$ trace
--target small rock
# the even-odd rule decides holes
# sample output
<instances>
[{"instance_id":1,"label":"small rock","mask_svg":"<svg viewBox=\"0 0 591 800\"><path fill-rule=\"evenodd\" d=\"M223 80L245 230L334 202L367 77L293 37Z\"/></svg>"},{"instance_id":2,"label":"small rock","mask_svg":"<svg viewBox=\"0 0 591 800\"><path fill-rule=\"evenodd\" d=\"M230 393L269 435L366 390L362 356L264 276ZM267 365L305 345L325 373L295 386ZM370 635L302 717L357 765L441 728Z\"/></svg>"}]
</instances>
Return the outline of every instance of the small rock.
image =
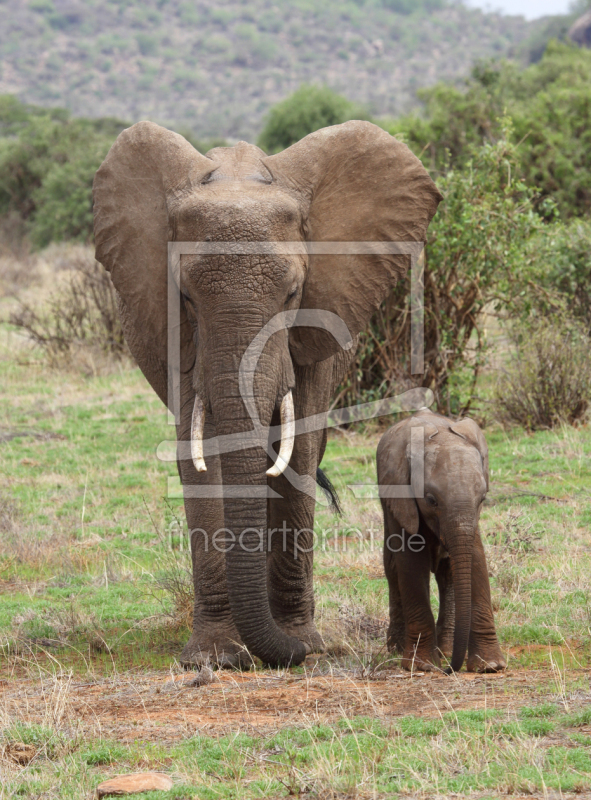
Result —
<instances>
[{"instance_id":1,"label":"small rock","mask_svg":"<svg viewBox=\"0 0 591 800\"><path fill-rule=\"evenodd\" d=\"M165 791L170 790L173 786L173 781L166 775L162 773L149 772L119 776L101 783L96 790L96 794L98 798L109 796L118 796L156 790L161 790Z\"/></svg>"},{"instance_id":2,"label":"small rock","mask_svg":"<svg viewBox=\"0 0 591 800\"><path fill-rule=\"evenodd\" d=\"M214 672L207 666L203 666L200 670L195 678L191 681L186 684L187 686L194 687L198 687L212 683L214 679Z\"/></svg>"}]
</instances>

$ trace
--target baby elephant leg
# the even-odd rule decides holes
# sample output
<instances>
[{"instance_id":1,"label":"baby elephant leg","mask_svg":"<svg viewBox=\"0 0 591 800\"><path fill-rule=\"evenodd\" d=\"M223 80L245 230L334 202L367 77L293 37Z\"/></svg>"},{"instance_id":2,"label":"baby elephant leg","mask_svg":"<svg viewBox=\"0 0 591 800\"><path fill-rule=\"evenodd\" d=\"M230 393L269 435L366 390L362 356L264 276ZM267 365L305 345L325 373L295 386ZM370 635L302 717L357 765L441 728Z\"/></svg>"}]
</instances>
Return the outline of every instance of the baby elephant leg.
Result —
<instances>
[{"instance_id":1,"label":"baby elephant leg","mask_svg":"<svg viewBox=\"0 0 591 800\"><path fill-rule=\"evenodd\" d=\"M405 634L402 663L402 667L409 670L431 670L440 663L436 648L436 635L435 622L431 608L429 587L431 568L431 552L425 544L420 550L414 551L408 547L408 537L405 538L403 551L395 553L397 574L405 626Z\"/></svg>"},{"instance_id":2,"label":"baby elephant leg","mask_svg":"<svg viewBox=\"0 0 591 800\"><path fill-rule=\"evenodd\" d=\"M385 546L384 551L384 567L389 589L389 625L387 633L387 648L389 652L395 652L402 653L404 649L405 639L405 625L400 591L396 566L395 554ZM388 514L386 514L386 534L385 539L387 543L389 537Z\"/></svg>"},{"instance_id":3,"label":"baby elephant leg","mask_svg":"<svg viewBox=\"0 0 591 800\"><path fill-rule=\"evenodd\" d=\"M472 572L472 617L468 651L467 670L475 672L495 672L504 670L506 666L506 661L501 651L497 637L492 608L488 572L483 544L479 532L477 532L474 544Z\"/></svg>"}]
</instances>

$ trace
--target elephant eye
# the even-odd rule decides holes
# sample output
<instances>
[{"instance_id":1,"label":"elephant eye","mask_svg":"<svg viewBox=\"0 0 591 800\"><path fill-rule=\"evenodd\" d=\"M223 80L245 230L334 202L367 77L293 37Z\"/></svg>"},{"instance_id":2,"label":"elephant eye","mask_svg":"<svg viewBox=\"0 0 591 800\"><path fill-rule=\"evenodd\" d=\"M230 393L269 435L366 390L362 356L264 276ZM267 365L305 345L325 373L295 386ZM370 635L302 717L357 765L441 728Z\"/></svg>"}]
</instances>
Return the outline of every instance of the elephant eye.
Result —
<instances>
[{"instance_id":1,"label":"elephant eye","mask_svg":"<svg viewBox=\"0 0 591 800\"><path fill-rule=\"evenodd\" d=\"M294 298L297 293L298 289L297 285L295 288L294 288L288 293L286 302L288 302L292 299Z\"/></svg>"},{"instance_id":2,"label":"elephant eye","mask_svg":"<svg viewBox=\"0 0 591 800\"><path fill-rule=\"evenodd\" d=\"M432 507L436 507L438 505L437 502L436 498L432 495L431 494L427 494L425 498L428 505Z\"/></svg>"}]
</instances>

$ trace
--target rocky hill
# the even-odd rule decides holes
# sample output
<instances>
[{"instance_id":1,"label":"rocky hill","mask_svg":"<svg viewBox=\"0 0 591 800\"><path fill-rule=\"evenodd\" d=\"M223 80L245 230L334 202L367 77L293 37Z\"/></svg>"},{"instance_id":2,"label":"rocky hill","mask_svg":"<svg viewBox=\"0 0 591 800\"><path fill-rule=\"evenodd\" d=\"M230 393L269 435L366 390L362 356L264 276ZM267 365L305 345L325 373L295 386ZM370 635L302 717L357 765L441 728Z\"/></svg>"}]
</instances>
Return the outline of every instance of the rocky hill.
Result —
<instances>
[{"instance_id":1,"label":"rocky hill","mask_svg":"<svg viewBox=\"0 0 591 800\"><path fill-rule=\"evenodd\" d=\"M12 93L29 102L69 108L74 115L113 116L132 121L146 117L189 129L199 137L255 138L266 110L305 82L321 82L363 104L371 114L383 116L406 112L416 101L416 89L439 80L454 80L466 75L476 59L505 55L528 37L532 26L522 18L488 14L441 0L252 0L143 0L142 4L128 0L1 0L0 5L0 93Z\"/></svg>"}]
</instances>

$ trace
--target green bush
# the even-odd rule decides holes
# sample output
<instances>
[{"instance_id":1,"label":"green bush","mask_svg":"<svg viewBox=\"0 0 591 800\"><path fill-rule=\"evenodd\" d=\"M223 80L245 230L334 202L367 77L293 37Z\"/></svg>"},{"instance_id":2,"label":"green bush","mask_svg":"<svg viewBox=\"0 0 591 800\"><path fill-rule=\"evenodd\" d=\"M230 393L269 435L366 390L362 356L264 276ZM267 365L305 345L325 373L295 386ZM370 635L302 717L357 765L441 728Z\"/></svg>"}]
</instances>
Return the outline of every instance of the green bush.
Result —
<instances>
[{"instance_id":1,"label":"green bush","mask_svg":"<svg viewBox=\"0 0 591 800\"><path fill-rule=\"evenodd\" d=\"M146 33L140 33L136 35L136 41L140 52L142 56L153 56L157 55L158 51L159 42L157 37Z\"/></svg>"},{"instance_id":2,"label":"green bush","mask_svg":"<svg viewBox=\"0 0 591 800\"><path fill-rule=\"evenodd\" d=\"M47 110L22 104L10 97L0 97L0 216L16 215L25 222L33 244L43 247L52 241L73 240L89 241L92 235L92 182L94 174L115 138L126 125L114 119L93 120L69 119L67 112L60 110Z\"/></svg>"},{"instance_id":3,"label":"green bush","mask_svg":"<svg viewBox=\"0 0 591 800\"><path fill-rule=\"evenodd\" d=\"M522 317L528 317L532 314L546 316L558 314L578 321L587 333L591 335L591 220L576 219L566 224L558 223L545 229L530 242L526 251L526 260L521 278L525 285L515 301L515 307Z\"/></svg>"},{"instance_id":4,"label":"green bush","mask_svg":"<svg viewBox=\"0 0 591 800\"><path fill-rule=\"evenodd\" d=\"M340 403L344 405L373 400L417 386L430 387L434 392L439 410L450 415L468 411L478 376L485 362L486 342L480 314L488 306L496 304L499 311L507 308L523 287L514 277L522 274L523 255L530 238L543 229L543 222L534 210L535 191L514 177L519 171L518 149L510 143L511 129L505 126L505 137L496 143L471 149L471 158L464 168L451 169L437 181L444 198L430 226L424 277L425 295L424 325L425 366L424 375L410 375L410 275L396 287L372 319L368 329L361 334L357 356L341 388Z\"/></svg>"},{"instance_id":5,"label":"green bush","mask_svg":"<svg viewBox=\"0 0 591 800\"><path fill-rule=\"evenodd\" d=\"M33 192L32 197L36 210L30 232L33 245L43 248L54 241L70 240L89 241L93 227L92 194L92 184L95 173L108 151L108 143L105 143L94 152L83 152L77 157L61 165L57 164L50 168L40 187Z\"/></svg>"},{"instance_id":6,"label":"green bush","mask_svg":"<svg viewBox=\"0 0 591 800\"><path fill-rule=\"evenodd\" d=\"M268 115L267 120L258 141L259 146L267 152L272 153L279 152L307 135L321 128L354 119L368 119L367 113L360 107L334 92L326 86L302 85L295 93L272 108Z\"/></svg>"},{"instance_id":7,"label":"green bush","mask_svg":"<svg viewBox=\"0 0 591 800\"><path fill-rule=\"evenodd\" d=\"M390 10L402 14L409 14L420 10L433 11L444 7L444 0L381 0L381 5Z\"/></svg>"},{"instance_id":8,"label":"green bush","mask_svg":"<svg viewBox=\"0 0 591 800\"><path fill-rule=\"evenodd\" d=\"M591 81L591 51L552 41L539 62L523 70L518 64L482 64L475 68L464 89L442 83L418 93L424 103L424 114L410 116L384 125L393 134L401 133L409 145L432 171L443 172L449 167L464 166L471 158L471 147L498 140L501 135L500 119L504 114L512 119L515 141L520 143L520 175L529 185L538 187L540 203L549 196L553 199L564 218L588 214L591 210L591 103L588 98Z\"/></svg>"}]
</instances>

